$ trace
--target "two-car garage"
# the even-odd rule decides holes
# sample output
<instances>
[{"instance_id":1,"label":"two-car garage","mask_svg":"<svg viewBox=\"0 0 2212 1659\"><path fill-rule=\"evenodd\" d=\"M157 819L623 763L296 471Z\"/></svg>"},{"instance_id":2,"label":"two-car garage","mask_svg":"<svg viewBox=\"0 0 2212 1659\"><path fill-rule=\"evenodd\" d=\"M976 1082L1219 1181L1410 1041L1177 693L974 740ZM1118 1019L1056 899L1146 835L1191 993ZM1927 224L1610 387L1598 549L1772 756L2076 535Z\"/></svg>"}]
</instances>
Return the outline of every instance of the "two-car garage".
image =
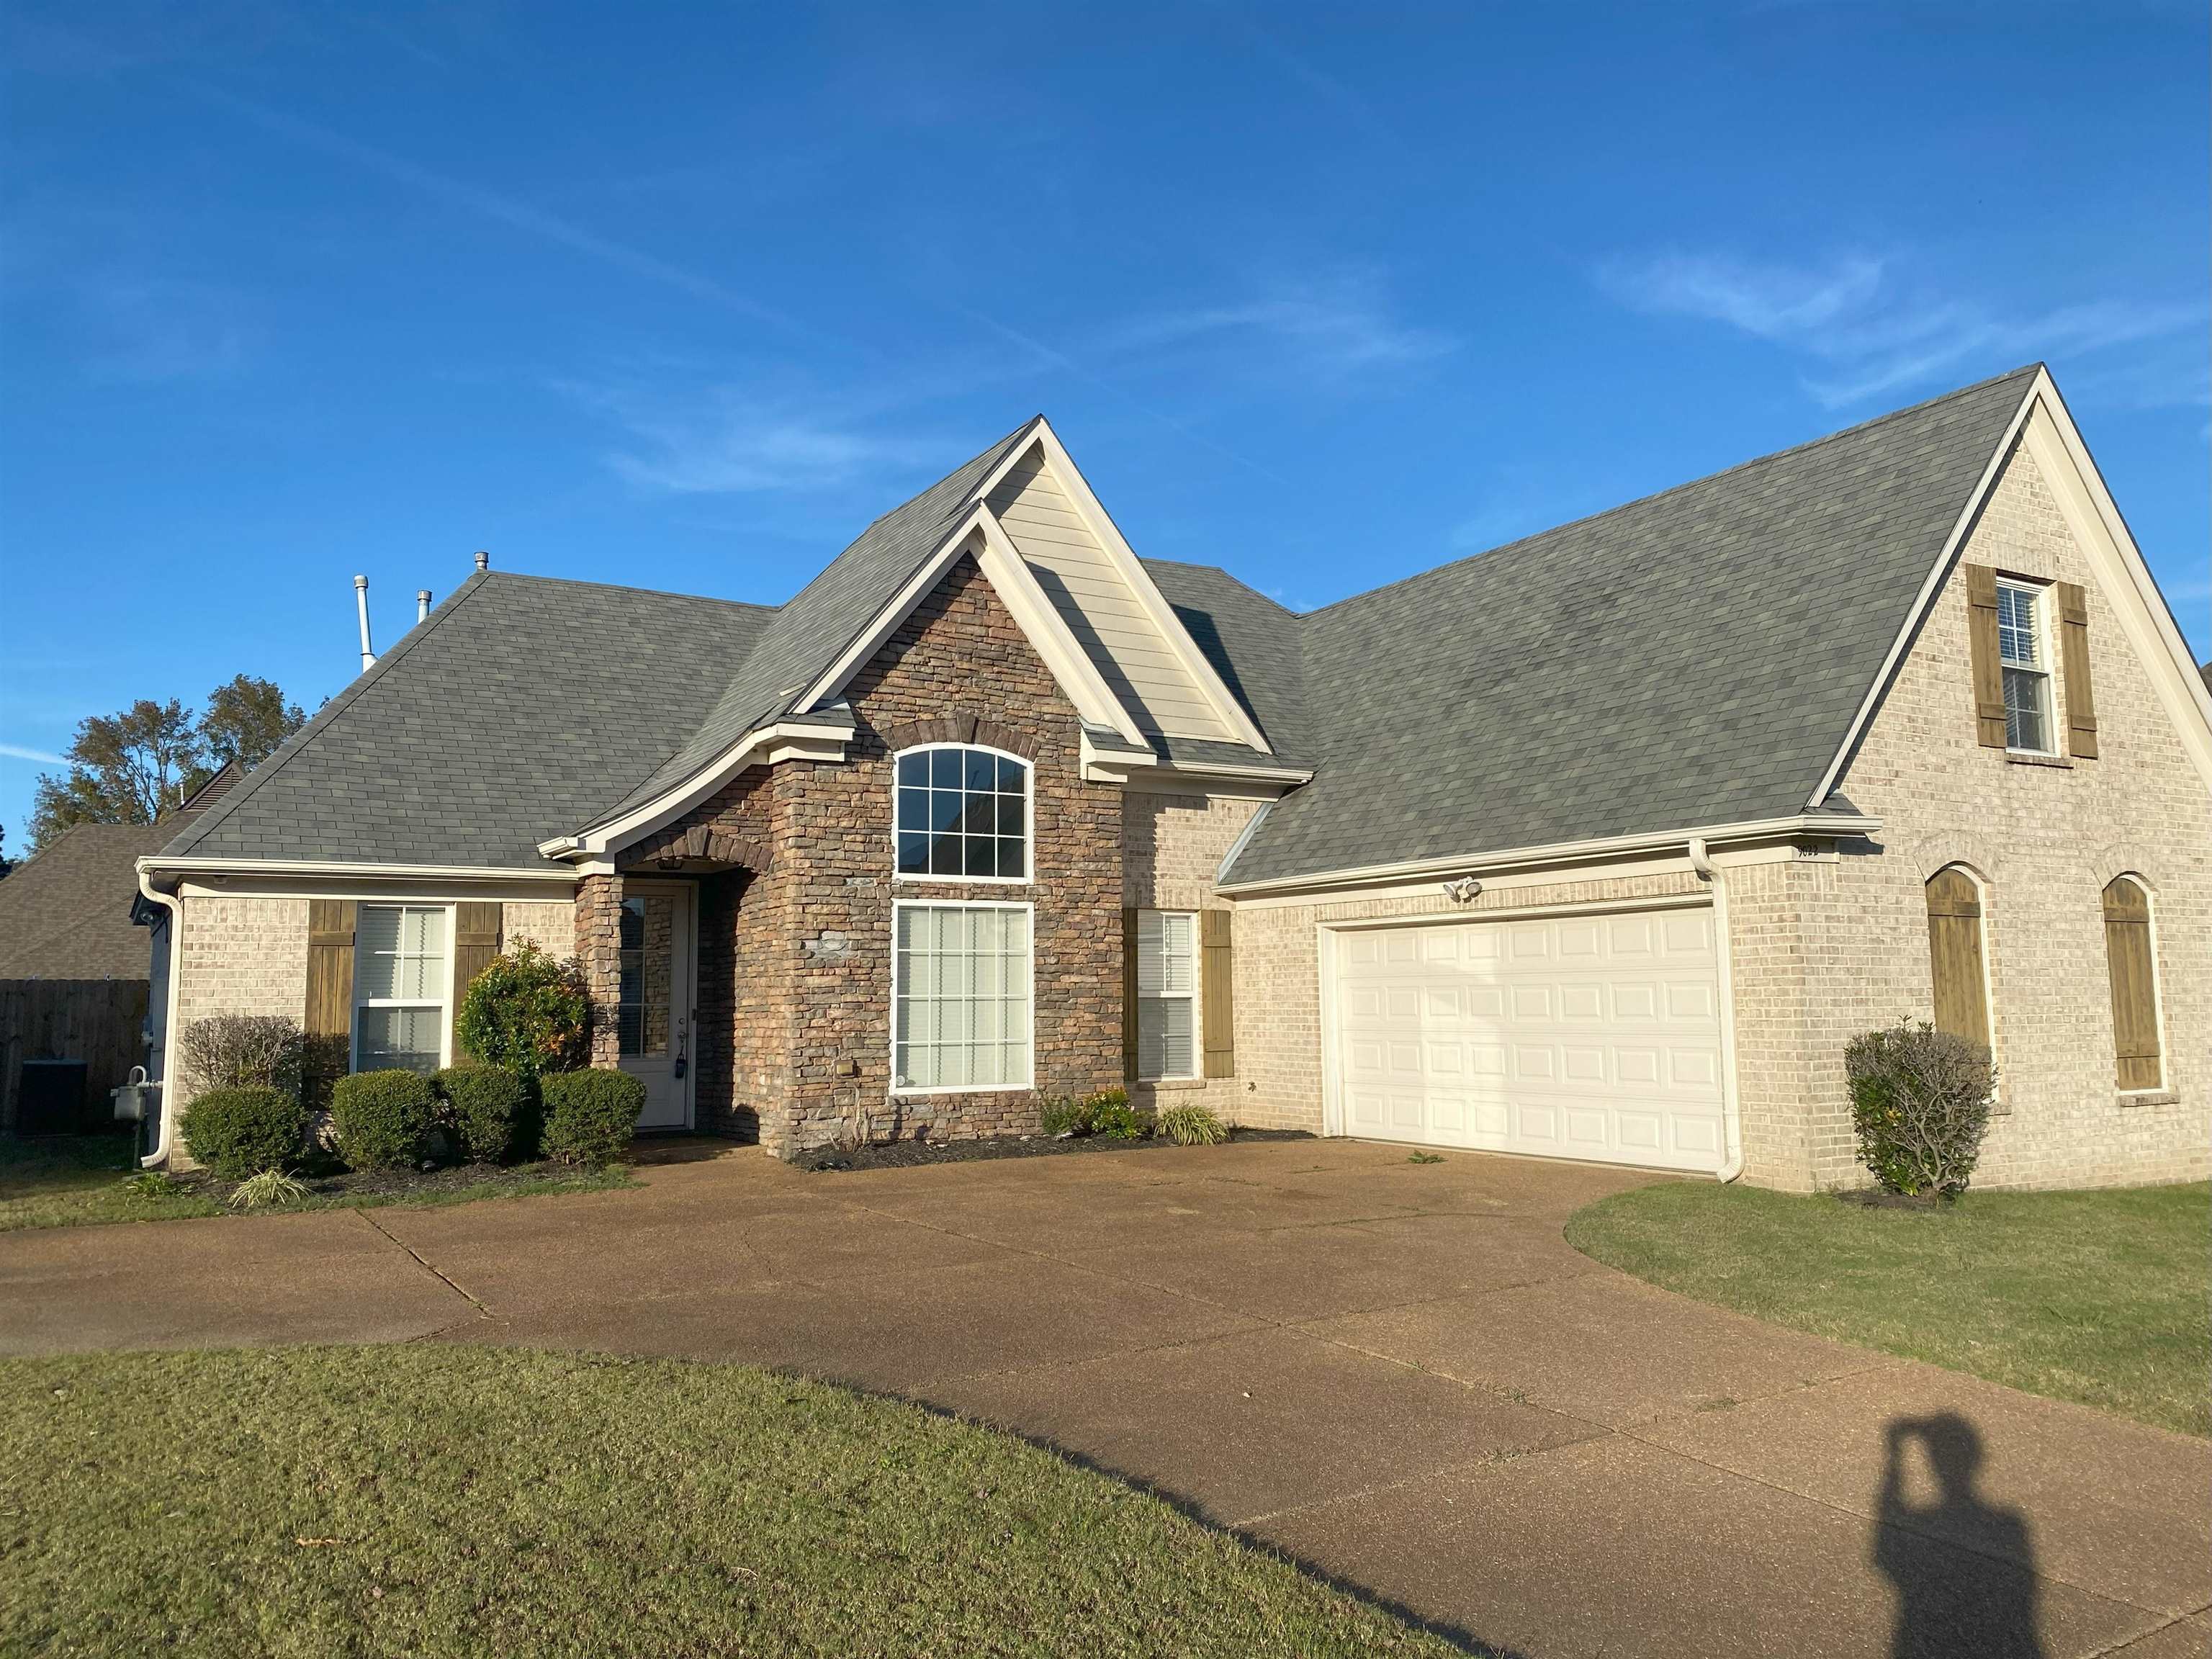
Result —
<instances>
[{"instance_id":1,"label":"two-car garage","mask_svg":"<svg viewBox=\"0 0 2212 1659\"><path fill-rule=\"evenodd\" d=\"M1599 914L1336 929L1328 935L1337 1131L1352 1136L1705 1171L1720 1170L1726 1157L1722 1005L1713 909L1702 904Z\"/></svg>"}]
</instances>

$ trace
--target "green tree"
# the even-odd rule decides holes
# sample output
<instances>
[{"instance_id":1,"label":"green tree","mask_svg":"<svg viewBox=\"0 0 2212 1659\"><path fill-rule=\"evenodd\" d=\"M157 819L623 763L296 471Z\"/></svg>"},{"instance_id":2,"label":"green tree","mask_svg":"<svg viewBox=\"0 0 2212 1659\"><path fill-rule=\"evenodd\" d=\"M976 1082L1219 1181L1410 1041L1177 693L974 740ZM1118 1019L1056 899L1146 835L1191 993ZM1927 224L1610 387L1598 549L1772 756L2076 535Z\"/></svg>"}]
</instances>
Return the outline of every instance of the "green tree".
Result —
<instances>
[{"instance_id":1,"label":"green tree","mask_svg":"<svg viewBox=\"0 0 2212 1659\"><path fill-rule=\"evenodd\" d=\"M65 756L70 766L65 775L42 775L35 788L29 832L33 854L57 835L76 823L142 823L151 822L176 805L207 776L202 742L191 714L179 699L162 703L143 698L114 716L89 716L81 721Z\"/></svg>"},{"instance_id":2,"label":"green tree","mask_svg":"<svg viewBox=\"0 0 2212 1659\"><path fill-rule=\"evenodd\" d=\"M210 771L233 760L249 769L265 759L305 722L301 707L286 702L279 687L270 681L241 673L211 692L197 728Z\"/></svg>"}]
</instances>

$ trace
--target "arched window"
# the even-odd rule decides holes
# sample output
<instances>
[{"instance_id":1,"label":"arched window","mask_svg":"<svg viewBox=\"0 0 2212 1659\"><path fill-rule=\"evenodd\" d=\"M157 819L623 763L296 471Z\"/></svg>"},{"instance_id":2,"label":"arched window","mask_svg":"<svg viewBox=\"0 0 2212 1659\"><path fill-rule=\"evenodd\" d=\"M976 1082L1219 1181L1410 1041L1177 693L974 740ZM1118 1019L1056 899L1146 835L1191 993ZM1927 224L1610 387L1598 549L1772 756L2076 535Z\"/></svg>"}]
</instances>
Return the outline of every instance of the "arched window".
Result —
<instances>
[{"instance_id":1,"label":"arched window","mask_svg":"<svg viewBox=\"0 0 2212 1659\"><path fill-rule=\"evenodd\" d=\"M2149 893L2137 878L2124 874L2116 878L2103 889L2103 912L2107 951L2118 1088L2123 1091L2154 1091L2163 1086L2162 1051Z\"/></svg>"},{"instance_id":2,"label":"arched window","mask_svg":"<svg viewBox=\"0 0 2212 1659\"><path fill-rule=\"evenodd\" d=\"M904 878L1026 882L1030 878L1030 765L1018 757L989 748L939 744L908 750L896 756L895 799L896 874Z\"/></svg>"},{"instance_id":3,"label":"arched window","mask_svg":"<svg viewBox=\"0 0 2212 1659\"><path fill-rule=\"evenodd\" d=\"M1926 884L1925 896L1930 948L1936 1026L1985 1048L1992 1047L1984 948L1984 924L1982 887L1972 873L1955 865L1938 872Z\"/></svg>"}]
</instances>

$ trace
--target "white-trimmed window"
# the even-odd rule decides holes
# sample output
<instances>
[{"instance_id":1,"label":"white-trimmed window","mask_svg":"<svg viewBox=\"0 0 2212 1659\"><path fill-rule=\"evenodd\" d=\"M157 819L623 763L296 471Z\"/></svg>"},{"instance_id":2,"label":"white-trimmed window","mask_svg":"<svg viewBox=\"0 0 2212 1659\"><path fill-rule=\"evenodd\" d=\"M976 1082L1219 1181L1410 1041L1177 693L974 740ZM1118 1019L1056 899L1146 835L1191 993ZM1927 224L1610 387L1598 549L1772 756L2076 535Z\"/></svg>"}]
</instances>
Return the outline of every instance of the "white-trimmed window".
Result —
<instances>
[{"instance_id":1,"label":"white-trimmed window","mask_svg":"<svg viewBox=\"0 0 2212 1659\"><path fill-rule=\"evenodd\" d=\"M1997 585L1998 639L2007 724L2007 747L2033 754L2053 754L2051 675L2045 612L2046 589L2002 580Z\"/></svg>"},{"instance_id":2,"label":"white-trimmed window","mask_svg":"<svg viewBox=\"0 0 2212 1659\"><path fill-rule=\"evenodd\" d=\"M357 912L354 981L356 1006L353 1069L357 1072L394 1068L431 1073L442 1065L448 988L448 919L446 907L363 904Z\"/></svg>"},{"instance_id":3,"label":"white-trimmed window","mask_svg":"<svg viewBox=\"0 0 2212 1659\"><path fill-rule=\"evenodd\" d=\"M1025 881L1030 878L1030 765L1016 756L978 746L944 744L908 750L896 756L894 810L895 872L909 879Z\"/></svg>"},{"instance_id":4,"label":"white-trimmed window","mask_svg":"<svg viewBox=\"0 0 2212 1659\"><path fill-rule=\"evenodd\" d=\"M1199 1076L1198 939L1197 917L1194 913L1145 911L1137 915L1138 1077L1146 1080L1187 1079Z\"/></svg>"},{"instance_id":5,"label":"white-trimmed window","mask_svg":"<svg viewBox=\"0 0 2212 1659\"><path fill-rule=\"evenodd\" d=\"M1027 1088L1031 1083L1031 908L1025 904L902 901L894 905L892 1088L905 1092Z\"/></svg>"}]
</instances>

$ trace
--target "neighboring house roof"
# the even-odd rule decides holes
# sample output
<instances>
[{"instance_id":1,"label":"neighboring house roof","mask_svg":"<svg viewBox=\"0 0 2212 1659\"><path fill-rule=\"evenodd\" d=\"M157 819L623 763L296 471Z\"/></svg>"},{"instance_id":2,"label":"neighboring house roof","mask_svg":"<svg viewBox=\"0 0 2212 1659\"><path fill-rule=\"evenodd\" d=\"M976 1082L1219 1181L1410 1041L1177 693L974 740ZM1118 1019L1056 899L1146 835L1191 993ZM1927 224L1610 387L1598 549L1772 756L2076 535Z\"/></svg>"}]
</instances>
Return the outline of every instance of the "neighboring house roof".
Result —
<instances>
[{"instance_id":1,"label":"neighboring house roof","mask_svg":"<svg viewBox=\"0 0 2212 1659\"><path fill-rule=\"evenodd\" d=\"M158 850L179 828L174 814L155 824L76 823L64 831L0 881L0 979L146 979L149 970L149 935L132 922L133 902L137 893L137 859Z\"/></svg>"},{"instance_id":2,"label":"neighboring house roof","mask_svg":"<svg viewBox=\"0 0 2212 1659\"><path fill-rule=\"evenodd\" d=\"M1032 540L1061 530L1090 541L1066 559L1043 546L1020 557L1066 580L1050 601L1079 635L1127 628L1154 661L1132 673L1154 704L1194 689L1209 701L1177 737L1144 728L1153 752L1170 764L1314 775L1270 806L1224 876L1233 884L1798 814L1820 785L2039 372L2034 367L1302 616L1211 566L1134 562L1040 416L875 522L787 604L775 608L496 573L474 577L167 849L179 855L544 870L538 847L700 784L751 732L797 718L979 513L1022 499ZM1068 505L1012 478L1035 453L1051 465ZM1249 724L1273 751L1200 734ZM1124 738L1098 731L1101 752L1134 753Z\"/></svg>"},{"instance_id":3,"label":"neighboring house roof","mask_svg":"<svg viewBox=\"0 0 2212 1659\"><path fill-rule=\"evenodd\" d=\"M2033 367L1332 605L1300 618L1304 692L1316 720L1313 782L1276 802L1223 878L1227 884L1791 815L1802 811L2039 371Z\"/></svg>"}]
</instances>

